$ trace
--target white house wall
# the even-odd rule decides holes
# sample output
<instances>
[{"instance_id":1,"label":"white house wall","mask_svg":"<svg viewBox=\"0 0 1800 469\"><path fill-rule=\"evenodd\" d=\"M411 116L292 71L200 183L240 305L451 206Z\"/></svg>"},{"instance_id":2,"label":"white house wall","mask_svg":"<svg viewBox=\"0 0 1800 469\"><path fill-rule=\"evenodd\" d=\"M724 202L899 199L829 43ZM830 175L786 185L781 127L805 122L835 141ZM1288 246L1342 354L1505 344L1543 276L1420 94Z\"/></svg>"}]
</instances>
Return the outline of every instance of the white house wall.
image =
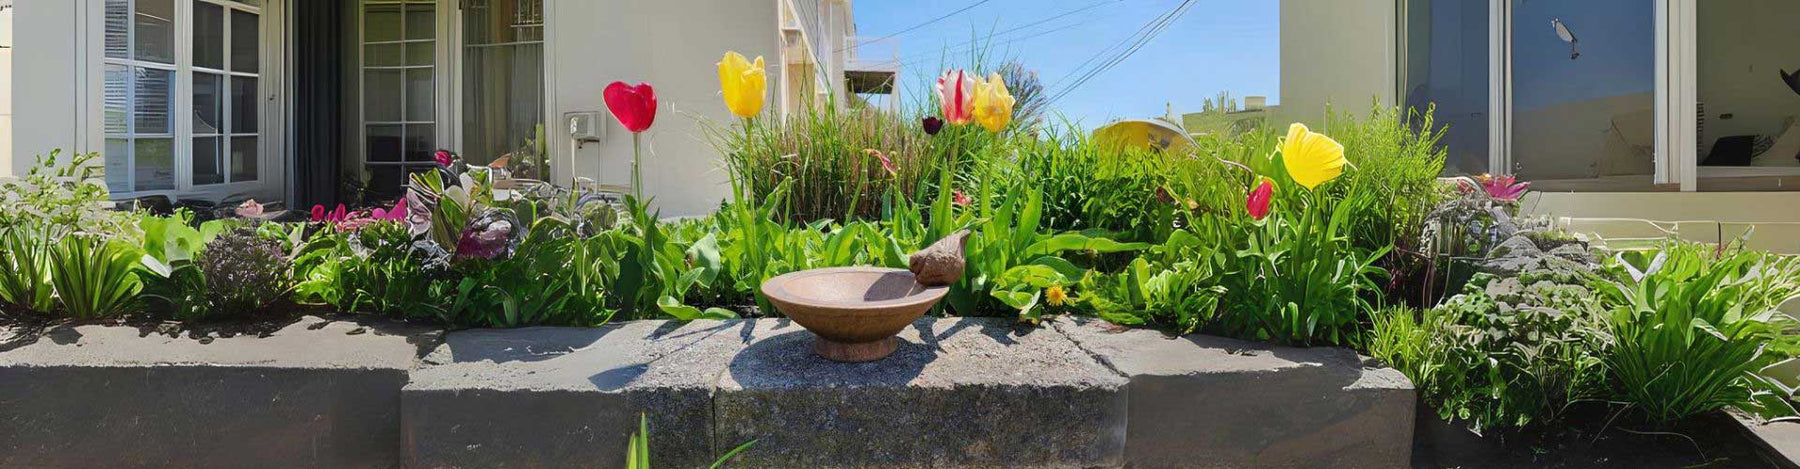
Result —
<instances>
[{"instance_id":1,"label":"white house wall","mask_svg":"<svg viewBox=\"0 0 1800 469\"><path fill-rule=\"evenodd\" d=\"M716 64L726 50L735 50L749 57L766 56L772 88L778 82L777 0L676 0L640 1L549 0L547 10L551 112L551 136L558 180L568 180L570 155L566 112L597 112L601 115L602 141L574 150L576 173L603 183L625 185L629 180L633 137L606 112L601 90L611 81L648 82L656 88L660 107L654 127L644 134L643 189L665 216L704 214L713 211L730 193L719 152L707 138L706 126L726 126L736 122L721 102Z\"/></svg>"},{"instance_id":2,"label":"white house wall","mask_svg":"<svg viewBox=\"0 0 1800 469\"><path fill-rule=\"evenodd\" d=\"M1386 106L1393 106L1397 80L1395 0L1280 0L1280 118L1316 124L1322 121L1327 108L1356 115L1366 115L1373 99Z\"/></svg>"},{"instance_id":3,"label":"white house wall","mask_svg":"<svg viewBox=\"0 0 1800 469\"><path fill-rule=\"evenodd\" d=\"M81 37L77 31L96 30L101 18L102 0L16 0L12 17L21 20L14 22L11 72L12 97L10 109L18 111L11 115L10 161L0 167L0 177L21 174L33 164L36 156L61 148L66 152L98 151L103 144L99 136L99 100L83 99L88 90L98 90L100 74L87 75L89 54L80 53L89 38ZM84 22L94 27L83 27Z\"/></svg>"}]
</instances>

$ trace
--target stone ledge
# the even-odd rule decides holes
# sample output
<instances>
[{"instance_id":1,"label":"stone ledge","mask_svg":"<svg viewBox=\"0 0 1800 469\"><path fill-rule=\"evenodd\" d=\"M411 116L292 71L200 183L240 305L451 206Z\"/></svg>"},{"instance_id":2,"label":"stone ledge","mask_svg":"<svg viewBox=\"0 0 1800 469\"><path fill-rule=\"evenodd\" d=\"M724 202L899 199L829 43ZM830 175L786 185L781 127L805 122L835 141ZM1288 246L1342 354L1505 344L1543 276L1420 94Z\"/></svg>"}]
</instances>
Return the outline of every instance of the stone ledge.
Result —
<instances>
[{"instance_id":1,"label":"stone ledge","mask_svg":"<svg viewBox=\"0 0 1800 469\"><path fill-rule=\"evenodd\" d=\"M1774 422L1759 422L1753 417L1734 411L1724 411L1743 431L1748 438L1763 452L1763 456L1773 465L1785 469L1800 469L1800 423L1790 421Z\"/></svg>"},{"instance_id":2,"label":"stone ledge","mask_svg":"<svg viewBox=\"0 0 1800 469\"><path fill-rule=\"evenodd\" d=\"M332 322L310 316L265 337L241 336L202 340L151 334L132 327L92 326L53 328L34 341L0 354L0 435L0 467L392 467L399 463L399 391L420 350L437 339L435 330L370 322Z\"/></svg>"},{"instance_id":3,"label":"stone ledge","mask_svg":"<svg viewBox=\"0 0 1800 469\"><path fill-rule=\"evenodd\" d=\"M1365 367L1361 358L1346 349L1281 347L1201 335L1173 337L1155 330L1125 329L1098 320L1061 318L1053 326L1103 362L1128 377L1131 403L1125 458L1130 467L1312 467L1379 468L1407 467L1410 457L1416 395L1410 382L1394 369Z\"/></svg>"},{"instance_id":4,"label":"stone ledge","mask_svg":"<svg viewBox=\"0 0 1800 469\"><path fill-rule=\"evenodd\" d=\"M697 321L686 324L664 321L631 321L594 328L534 328L451 332L441 347L429 354L406 386L402 402L408 467L567 467L606 466L622 461L629 436L637 427L640 413L647 415L652 425L653 461L672 467L699 467L709 462L713 451L711 393L720 373L741 345L736 327L752 323L741 321Z\"/></svg>"},{"instance_id":5,"label":"stone ledge","mask_svg":"<svg viewBox=\"0 0 1800 469\"><path fill-rule=\"evenodd\" d=\"M703 466L739 442L760 440L734 467L1404 467L1412 439L1414 399L1410 384L1394 370L1370 368L1347 350L1284 348L1203 336L1170 338L1151 330L1117 330L1094 320L1060 319L1050 327L1022 328L999 318L923 318L901 334L902 348L888 360L861 364L831 363L808 353L812 335L789 321L776 319L691 322L635 321L600 327L461 331L444 334L417 328L389 328L310 318L266 337L221 338L208 343L114 327L59 328L0 355L0 468L146 466L201 467L559 467L616 465L641 412L651 419L653 452L659 467Z\"/></svg>"},{"instance_id":6,"label":"stone ledge","mask_svg":"<svg viewBox=\"0 0 1800 469\"><path fill-rule=\"evenodd\" d=\"M1089 357L1059 333L1047 328L1017 328L1009 318L926 318L900 333L901 349L884 361L856 364L832 363L808 353L814 336L788 321L769 320L758 323L748 346L732 360L714 398L719 442L760 441L741 461L748 467L1118 467L1125 442L1126 380Z\"/></svg>"}]
</instances>

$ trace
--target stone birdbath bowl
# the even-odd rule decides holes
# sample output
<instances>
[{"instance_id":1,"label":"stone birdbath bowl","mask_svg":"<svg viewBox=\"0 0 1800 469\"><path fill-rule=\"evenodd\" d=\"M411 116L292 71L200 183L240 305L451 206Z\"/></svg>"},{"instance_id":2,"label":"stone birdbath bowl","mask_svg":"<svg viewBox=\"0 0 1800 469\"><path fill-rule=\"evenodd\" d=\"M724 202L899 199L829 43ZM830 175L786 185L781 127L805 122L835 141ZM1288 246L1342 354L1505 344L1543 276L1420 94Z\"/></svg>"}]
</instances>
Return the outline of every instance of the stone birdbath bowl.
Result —
<instances>
[{"instance_id":1,"label":"stone birdbath bowl","mask_svg":"<svg viewBox=\"0 0 1800 469\"><path fill-rule=\"evenodd\" d=\"M897 334L927 312L947 294L950 284L962 275L962 247L968 233L959 232L911 256L910 269L867 267L846 267L815 269L785 274L765 281L760 289L778 310L817 336L812 349L820 357L839 362L865 362L883 359L898 350Z\"/></svg>"}]
</instances>

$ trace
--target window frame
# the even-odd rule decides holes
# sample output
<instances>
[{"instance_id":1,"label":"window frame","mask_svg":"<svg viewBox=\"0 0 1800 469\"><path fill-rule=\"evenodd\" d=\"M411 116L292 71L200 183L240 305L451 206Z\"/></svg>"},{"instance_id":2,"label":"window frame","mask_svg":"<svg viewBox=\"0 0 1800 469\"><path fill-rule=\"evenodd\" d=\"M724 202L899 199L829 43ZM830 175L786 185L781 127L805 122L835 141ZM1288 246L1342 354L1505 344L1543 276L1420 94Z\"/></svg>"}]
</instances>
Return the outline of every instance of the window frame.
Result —
<instances>
[{"instance_id":1,"label":"window frame","mask_svg":"<svg viewBox=\"0 0 1800 469\"><path fill-rule=\"evenodd\" d=\"M112 198L123 199L157 195L182 196L223 196L261 192L272 183L271 176L280 174L271 167L279 133L271 113L274 91L280 89L272 78L279 60L268 45L276 35L275 21L281 4L271 0L264 0L255 4L234 0L174 0L173 64L142 60L137 55L137 33L136 10L139 0L122 0L128 13L125 25L126 57L119 58L106 55L104 39L107 32L104 20L100 24L99 76L102 86L100 94L102 116L98 131L103 152L109 141L124 139L127 147L122 175L107 175L109 188L115 178L122 178L122 190L111 191ZM137 90L136 67L172 72L169 133L140 134L137 130ZM172 140L172 188L138 190L136 142L141 139L166 139ZM221 69L195 66L194 61L195 2L221 7ZM221 78L218 118L223 132L212 134L194 134L194 73L214 74ZM255 14L257 25L257 70L253 72L232 71L233 12ZM111 66L123 66L127 77L124 88L125 130L123 134L111 132L105 124L105 75ZM233 78L254 78L257 84L252 99L256 101L256 133L234 132ZM195 138L219 138L218 154L221 183L194 184ZM234 180L231 169L230 142L237 137L256 137L256 175L254 180ZM102 18L108 5L102 4Z\"/></svg>"},{"instance_id":2,"label":"window frame","mask_svg":"<svg viewBox=\"0 0 1800 469\"><path fill-rule=\"evenodd\" d=\"M445 94L446 65L447 55L445 38L448 34L445 28L449 17L442 2L434 0L359 0L353 13L357 39L354 50L357 87L356 110L357 122L354 139L359 169L365 174L372 174L375 167L400 167L403 177L413 169L427 167L431 163L406 160L406 128L415 125L431 125L434 148L454 148L445 144L448 133L444 124L449 115L446 109L449 102ZM367 115L368 95L367 73L371 70L396 70L400 72L401 95L399 101L400 119L395 121L370 121ZM432 121L415 121L406 114L408 84L405 76L412 70L431 70L433 95ZM400 8L399 40L388 41L368 41L367 13L369 5L394 5ZM401 128L400 154L398 161L370 161L368 147L369 126L394 125ZM432 7L433 33L431 39L407 39L406 34L406 9L407 5L428 5ZM392 66L368 66L367 48L371 45L399 45L402 65ZM432 43L433 61L430 65L406 65L406 44Z\"/></svg>"}]
</instances>

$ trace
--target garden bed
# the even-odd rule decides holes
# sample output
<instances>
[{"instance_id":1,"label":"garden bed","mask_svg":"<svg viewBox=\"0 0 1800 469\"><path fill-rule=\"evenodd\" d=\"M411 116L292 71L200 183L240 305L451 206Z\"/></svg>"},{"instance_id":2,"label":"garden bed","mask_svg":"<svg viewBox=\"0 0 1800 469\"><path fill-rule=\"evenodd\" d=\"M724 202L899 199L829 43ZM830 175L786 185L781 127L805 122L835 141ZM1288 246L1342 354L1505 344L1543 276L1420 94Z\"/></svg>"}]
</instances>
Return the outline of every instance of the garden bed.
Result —
<instances>
[{"instance_id":1,"label":"garden bed","mask_svg":"<svg viewBox=\"0 0 1800 469\"><path fill-rule=\"evenodd\" d=\"M185 466L331 467L582 466L621 459L639 413L649 415L655 460L673 467L699 466L743 441L759 441L738 460L739 467L883 466L1190 467L1195 464L1266 468L1324 464L1341 467L1397 467L1409 458L1414 401L1410 384L1393 370L1369 367L1348 350L1283 348L1202 336L1174 337L1083 320L1060 320L1051 327L1025 328L1002 319L922 319L902 334L902 350L884 361L853 365L824 361L807 352L811 335L787 320L627 321L596 328L476 329L444 333L422 328L309 317L271 334L199 339L150 333L128 326L53 327L33 334L0 357L0 467Z\"/></svg>"},{"instance_id":2,"label":"garden bed","mask_svg":"<svg viewBox=\"0 0 1800 469\"><path fill-rule=\"evenodd\" d=\"M1791 459L1760 446L1756 438L1743 431L1738 422L1724 412L1702 415L1668 426L1645 425L1609 419L1609 409L1594 405L1574 412L1569 425L1531 433L1499 432L1478 435L1468 430L1462 422L1444 422L1429 408L1420 406L1412 465L1413 469L1522 469L1529 468L1562 469L1592 468L1643 469L1715 468L1786 469L1796 467Z\"/></svg>"}]
</instances>

